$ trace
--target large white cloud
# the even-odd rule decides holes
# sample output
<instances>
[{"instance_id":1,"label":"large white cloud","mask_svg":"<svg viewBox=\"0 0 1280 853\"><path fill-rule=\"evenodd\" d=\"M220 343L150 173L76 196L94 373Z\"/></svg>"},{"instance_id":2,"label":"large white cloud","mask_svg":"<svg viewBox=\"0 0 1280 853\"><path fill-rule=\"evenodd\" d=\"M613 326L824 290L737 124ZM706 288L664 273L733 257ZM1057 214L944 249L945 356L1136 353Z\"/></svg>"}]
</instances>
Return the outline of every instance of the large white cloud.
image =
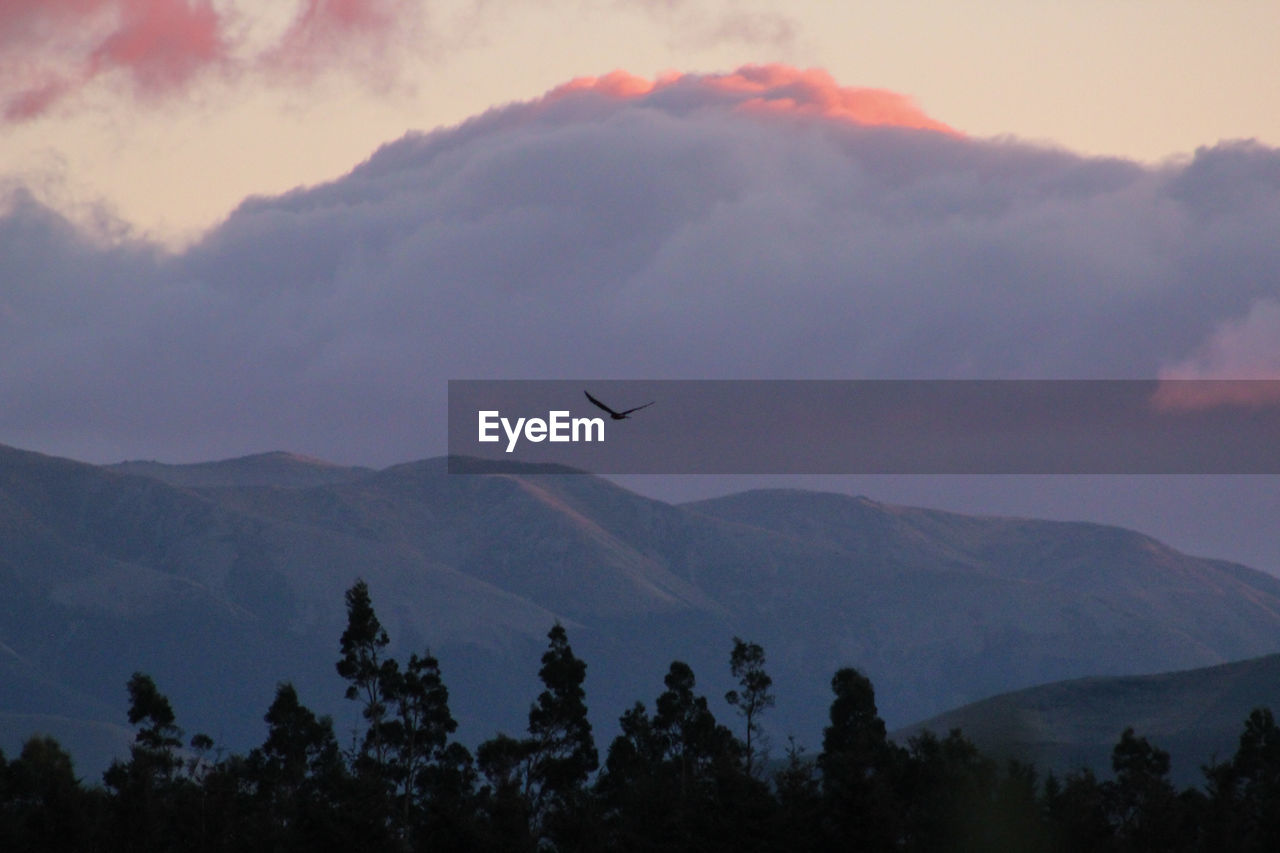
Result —
<instances>
[{"instance_id":1,"label":"large white cloud","mask_svg":"<svg viewBox=\"0 0 1280 853\"><path fill-rule=\"evenodd\" d=\"M103 246L18 191L0 225L0 442L101 460L143 456L193 460L280 447L351 461L385 463L441 452L445 379L488 377L1155 377L1163 367L1206 357L1224 327L1280 294L1280 151L1246 142L1204 148L1187 162L1154 168L1004 140L969 139L947 131L892 93L842 89L821 74L774 67L718 76L668 78L656 85L622 75L575 83L534 102L493 111L460 126L392 142L340 180L277 197L250 199L196 245L174 256L146 244Z\"/></svg>"}]
</instances>

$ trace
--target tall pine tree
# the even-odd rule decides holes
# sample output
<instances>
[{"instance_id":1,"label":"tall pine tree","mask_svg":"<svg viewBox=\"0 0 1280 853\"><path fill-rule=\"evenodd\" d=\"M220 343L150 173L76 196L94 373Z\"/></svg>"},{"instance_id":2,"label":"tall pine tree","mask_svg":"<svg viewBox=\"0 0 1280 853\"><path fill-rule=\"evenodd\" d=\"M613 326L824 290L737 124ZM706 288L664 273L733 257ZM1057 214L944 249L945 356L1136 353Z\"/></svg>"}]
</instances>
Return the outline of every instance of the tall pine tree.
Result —
<instances>
[{"instance_id":1,"label":"tall pine tree","mask_svg":"<svg viewBox=\"0 0 1280 853\"><path fill-rule=\"evenodd\" d=\"M574 655L562 625L557 622L548 633L549 647L543 656L539 676L545 687L529 711L528 767L532 822L535 837L547 839L558 850L582 849L585 842L582 831L588 823L586 781L600 763L587 713L584 687L586 664Z\"/></svg>"}]
</instances>

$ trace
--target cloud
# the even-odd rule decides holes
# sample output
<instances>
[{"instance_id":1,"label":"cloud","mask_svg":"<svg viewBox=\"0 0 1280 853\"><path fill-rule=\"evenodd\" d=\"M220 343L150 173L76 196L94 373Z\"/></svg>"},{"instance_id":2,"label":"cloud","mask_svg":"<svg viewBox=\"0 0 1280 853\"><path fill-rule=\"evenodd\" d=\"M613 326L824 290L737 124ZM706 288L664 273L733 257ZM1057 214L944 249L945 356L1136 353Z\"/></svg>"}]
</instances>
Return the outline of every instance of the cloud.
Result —
<instances>
[{"instance_id":1,"label":"cloud","mask_svg":"<svg viewBox=\"0 0 1280 853\"><path fill-rule=\"evenodd\" d=\"M778 49L789 48L795 41L800 28L795 19L772 10L755 10L740 2L718 3L701 0L615 0L615 6L622 8L640 8L656 22L670 29L672 45L702 47L727 43L747 44Z\"/></svg>"},{"instance_id":2,"label":"cloud","mask_svg":"<svg viewBox=\"0 0 1280 853\"><path fill-rule=\"evenodd\" d=\"M623 99L647 98L670 91L673 97L690 93L697 99L718 98L721 103L743 112L774 112L838 119L861 125L889 125L956 133L953 129L923 113L908 97L887 90L840 86L825 69L799 69L779 64L745 66L732 73L703 75L670 74L651 81L620 71L597 77L577 78L551 91L541 103L554 102L564 97L595 93Z\"/></svg>"},{"instance_id":3,"label":"cloud","mask_svg":"<svg viewBox=\"0 0 1280 853\"><path fill-rule=\"evenodd\" d=\"M1161 371L1161 377L1169 379L1280 379L1280 300L1273 298L1262 298L1253 303L1244 317L1222 322L1202 345L1188 358Z\"/></svg>"},{"instance_id":4,"label":"cloud","mask_svg":"<svg viewBox=\"0 0 1280 853\"><path fill-rule=\"evenodd\" d=\"M862 126L888 125L954 133L954 129L925 115L907 96L877 88L840 86L830 74L820 68L798 69L779 64L747 65L729 74L668 74L653 81L618 70L600 77L579 77L554 89L531 107L535 110L563 99L596 93L618 99L645 99L675 106L678 101L691 98L699 102L711 102L744 113L776 113L844 120Z\"/></svg>"},{"instance_id":5,"label":"cloud","mask_svg":"<svg viewBox=\"0 0 1280 853\"><path fill-rule=\"evenodd\" d=\"M572 82L534 101L493 110L455 127L392 141L341 179L278 196L249 199L198 243L174 255L139 240L105 245L18 191L0 224L0 442L103 461L139 456L188 461L280 447L342 461L382 464L442 452L446 380L453 378L1033 378L1153 378L1172 365L1219 366L1274 336L1280 289L1280 151L1248 143L1205 147L1187 162L1156 167L950 132L898 96L838 86L823 73L772 66L719 75L670 75L654 82L621 73Z\"/></svg>"},{"instance_id":6,"label":"cloud","mask_svg":"<svg viewBox=\"0 0 1280 853\"><path fill-rule=\"evenodd\" d=\"M798 27L795 21L791 18L773 13L751 13L730 11L703 31L699 40L710 43L731 42L782 47L790 46L796 39Z\"/></svg>"},{"instance_id":7,"label":"cloud","mask_svg":"<svg viewBox=\"0 0 1280 853\"><path fill-rule=\"evenodd\" d=\"M1280 402L1280 298L1261 298L1254 302L1244 317L1222 321L1207 338L1189 357L1160 369L1161 384L1153 398L1157 406L1168 409L1200 409L1224 405L1245 406L1273 405Z\"/></svg>"},{"instance_id":8,"label":"cloud","mask_svg":"<svg viewBox=\"0 0 1280 853\"><path fill-rule=\"evenodd\" d=\"M262 64L272 72L284 71L305 77L313 76L326 65L358 54L364 60L376 63L388 57L387 50L399 34L419 17L421 4L405 0L304 0L296 17L277 43L260 57Z\"/></svg>"},{"instance_id":9,"label":"cloud","mask_svg":"<svg viewBox=\"0 0 1280 853\"><path fill-rule=\"evenodd\" d=\"M102 75L118 72L128 78L139 92L155 97L185 86L200 70L227 60L229 50L223 33L224 19L207 0L51 0L18 0L5 4L0 15L0 44L6 47L7 58L0 70L0 82L6 95L3 114L11 121L32 118L47 110L58 100Z\"/></svg>"},{"instance_id":10,"label":"cloud","mask_svg":"<svg viewBox=\"0 0 1280 853\"><path fill-rule=\"evenodd\" d=\"M6 120L21 121L37 117L46 111L72 88L72 83L65 78L47 76L42 79L28 81L23 89L15 93L4 106L3 115Z\"/></svg>"},{"instance_id":11,"label":"cloud","mask_svg":"<svg viewBox=\"0 0 1280 853\"><path fill-rule=\"evenodd\" d=\"M122 69L128 71L139 88L148 92L165 92L182 86L200 70L227 58L227 48L222 32L222 19L209 2L173 2L169 0L134 0L120 3L118 24L89 55L88 72L95 75L105 70Z\"/></svg>"},{"instance_id":12,"label":"cloud","mask_svg":"<svg viewBox=\"0 0 1280 853\"><path fill-rule=\"evenodd\" d=\"M185 91L204 75L231 77L253 69L288 70L293 78L310 78L357 53L382 56L393 35L411 25L419 16L422 4L413 0L302 0L292 22L273 43L247 52L244 37L256 22L232 8L206 0L12 0L0 5L0 111L7 122L36 119L64 99L99 80L122 78L136 94L155 101Z\"/></svg>"}]
</instances>

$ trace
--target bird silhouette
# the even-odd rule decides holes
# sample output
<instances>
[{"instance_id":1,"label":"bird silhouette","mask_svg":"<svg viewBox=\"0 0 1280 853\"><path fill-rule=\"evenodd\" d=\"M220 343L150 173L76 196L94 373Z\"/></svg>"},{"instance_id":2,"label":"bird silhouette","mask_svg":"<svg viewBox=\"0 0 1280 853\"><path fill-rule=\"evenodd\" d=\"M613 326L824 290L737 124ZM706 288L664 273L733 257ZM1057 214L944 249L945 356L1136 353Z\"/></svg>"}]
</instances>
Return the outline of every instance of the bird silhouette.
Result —
<instances>
[{"instance_id":1,"label":"bird silhouette","mask_svg":"<svg viewBox=\"0 0 1280 853\"><path fill-rule=\"evenodd\" d=\"M584 390L584 394L591 403L608 413L613 420L619 420L626 419L632 413L652 405L657 401L650 401L649 403L619 412L614 410Z\"/></svg>"}]
</instances>

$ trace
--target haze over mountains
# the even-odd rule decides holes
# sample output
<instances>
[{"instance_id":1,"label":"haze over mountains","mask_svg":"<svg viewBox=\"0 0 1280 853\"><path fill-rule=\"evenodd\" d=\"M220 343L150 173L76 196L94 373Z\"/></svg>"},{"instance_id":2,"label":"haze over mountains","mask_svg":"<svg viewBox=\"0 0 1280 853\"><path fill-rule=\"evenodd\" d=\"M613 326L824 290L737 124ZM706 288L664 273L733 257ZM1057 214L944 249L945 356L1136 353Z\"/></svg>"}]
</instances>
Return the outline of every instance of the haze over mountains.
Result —
<instances>
[{"instance_id":1,"label":"haze over mountains","mask_svg":"<svg viewBox=\"0 0 1280 853\"><path fill-rule=\"evenodd\" d=\"M865 498L797 491L757 491L679 506L651 500L589 475L447 475L441 458L368 471L279 453L184 467L134 462L104 468L0 446L0 699L6 750L36 727L64 736L82 768L102 758L111 740L126 741L124 684L134 670L148 671L173 702L180 724L239 750L262 740L264 713L279 680L293 680L306 704L334 715L341 734L355 717L333 668L344 617L342 593L359 576L366 580L398 656L429 646L440 660L464 741L523 728L546 632L559 619L588 668L587 699L599 737L612 737L618 715L637 699L652 702L671 659L688 660L719 717L733 719L720 698L729 685L728 654L735 634L763 644L779 700L767 723L777 745L791 732L812 749L818 745L834 669L851 664L870 674L889 726L901 726L993 694L1066 678L1144 673L1211 665L1275 652L1280 645L1280 580L1237 564L1185 556L1142 534L1102 525L977 517L881 504Z\"/></svg>"}]
</instances>

